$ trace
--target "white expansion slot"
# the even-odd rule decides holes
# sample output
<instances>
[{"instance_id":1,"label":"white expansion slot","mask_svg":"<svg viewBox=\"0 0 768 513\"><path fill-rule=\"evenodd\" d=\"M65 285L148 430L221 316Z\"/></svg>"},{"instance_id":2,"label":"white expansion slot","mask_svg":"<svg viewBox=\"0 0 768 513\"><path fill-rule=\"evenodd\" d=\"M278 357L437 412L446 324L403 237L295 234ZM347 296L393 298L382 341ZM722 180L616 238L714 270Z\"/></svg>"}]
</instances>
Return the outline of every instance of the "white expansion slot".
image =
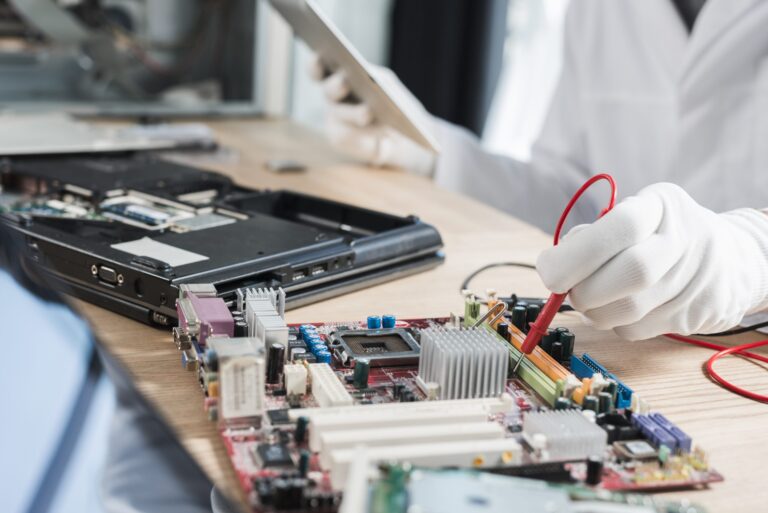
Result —
<instances>
[{"instance_id":1,"label":"white expansion slot","mask_svg":"<svg viewBox=\"0 0 768 513\"><path fill-rule=\"evenodd\" d=\"M318 363L314 364L309 364L309 369L311 381L312 394L320 407L327 407L352 405L353 399L344 387L329 365L325 363Z\"/></svg>"},{"instance_id":2,"label":"white expansion slot","mask_svg":"<svg viewBox=\"0 0 768 513\"><path fill-rule=\"evenodd\" d=\"M364 449L366 456L372 463L380 461L395 462L408 462L416 466L435 468L444 467L493 468L518 466L522 461L522 448L516 440L509 438L501 440L491 440L471 441L373 447ZM360 454L359 450L354 449L342 449L332 452L330 469L331 483L335 490L341 490L346 482L350 466Z\"/></svg>"},{"instance_id":3,"label":"white expansion slot","mask_svg":"<svg viewBox=\"0 0 768 513\"><path fill-rule=\"evenodd\" d=\"M505 437L505 429L500 423L484 421L464 424L424 425L416 425L407 427L333 431L321 434L320 463L322 467L327 469L331 464L331 452L343 449L352 449L360 446L371 447L459 441L499 440Z\"/></svg>"}]
</instances>

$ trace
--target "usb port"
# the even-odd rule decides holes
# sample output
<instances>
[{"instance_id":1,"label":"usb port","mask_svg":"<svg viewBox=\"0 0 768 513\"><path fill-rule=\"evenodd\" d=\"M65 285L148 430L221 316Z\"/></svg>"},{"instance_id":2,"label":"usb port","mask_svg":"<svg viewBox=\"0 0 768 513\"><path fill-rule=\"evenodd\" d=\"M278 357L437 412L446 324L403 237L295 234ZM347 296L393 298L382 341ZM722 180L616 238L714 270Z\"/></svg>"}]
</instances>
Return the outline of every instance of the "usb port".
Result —
<instances>
[{"instance_id":1,"label":"usb port","mask_svg":"<svg viewBox=\"0 0 768 513\"><path fill-rule=\"evenodd\" d=\"M316 276L326 272L327 268L327 264L320 264L313 266L310 271L311 276Z\"/></svg>"},{"instance_id":2,"label":"usb port","mask_svg":"<svg viewBox=\"0 0 768 513\"><path fill-rule=\"evenodd\" d=\"M303 279L307 276L307 274L306 270L297 270L299 271L294 271L292 279L292 281L297 281Z\"/></svg>"}]
</instances>

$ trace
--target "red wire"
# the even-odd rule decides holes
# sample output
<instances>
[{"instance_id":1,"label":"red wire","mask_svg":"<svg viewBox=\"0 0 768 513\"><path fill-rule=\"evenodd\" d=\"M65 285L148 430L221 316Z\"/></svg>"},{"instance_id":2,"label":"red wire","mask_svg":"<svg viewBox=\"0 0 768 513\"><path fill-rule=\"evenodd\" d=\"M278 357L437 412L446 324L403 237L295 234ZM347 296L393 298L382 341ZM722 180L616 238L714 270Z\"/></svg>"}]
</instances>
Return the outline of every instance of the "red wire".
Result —
<instances>
[{"instance_id":1,"label":"red wire","mask_svg":"<svg viewBox=\"0 0 768 513\"><path fill-rule=\"evenodd\" d=\"M719 351L709 358L706 365L706 371L709 377L731 392L754 400L768 403L768 396L755 393L733 384L720 376L714 369L714 363L723 357L732 354L768 363L768 357L747 351L757 347L768 346L768 340L761 341L728 347L675 334L665 334L669 338L677 341ZM601 211L599 218L612 210L615 205L617 193L617 186L612 176L607 174L599 174L592 177L581 186L569 201L559 219L554 234L553 244L558 245L561 233L568 216L575 205L587 189L597 182L603 180L608 181L611 191L611 196L607 207ZM557 295L553 294L547 303L554 302L553 299L559 299L561 303L563 295ZM543 326L544 333L549 326Z\"/></svg>"},{"instance_id":2,"label":"red wire","mask_svg":"<svg viewBox=\"0 0 768 513\"><path fill-rule=\"evenodd\" d=\"M608 181L611 191L611 195L607 207L601 211L599 217L601 217L611 210L615 205L617 194L617 186L615 180L610 174L602 174L598 174L592 177L583 184L571 198L563 211L558 221L554 234L554 245L558 245L562 229L569 214L576 203L584 193L588 189L595 183L601 180Z\"/></svg>"},{"instance_id":3,"label":"red wire","mask_svg":"<svg viewBox=\"0 0 768 513\"><path fill-rule=\"evenodd\" d=\"M768 340L764 340L735 346L728 347L706 342L675 334L666 334L667 337L677 341L695 345L719 351L708 359L706 366L706 372L708 376L726 389L741 396L758 401L768 403L768 396L749 391L730 382L718 374L714 369L714 363L724 356L734 354L768 363L768 357L747 351L757 347L768 346Z\"/></svg>"}]
</instances>

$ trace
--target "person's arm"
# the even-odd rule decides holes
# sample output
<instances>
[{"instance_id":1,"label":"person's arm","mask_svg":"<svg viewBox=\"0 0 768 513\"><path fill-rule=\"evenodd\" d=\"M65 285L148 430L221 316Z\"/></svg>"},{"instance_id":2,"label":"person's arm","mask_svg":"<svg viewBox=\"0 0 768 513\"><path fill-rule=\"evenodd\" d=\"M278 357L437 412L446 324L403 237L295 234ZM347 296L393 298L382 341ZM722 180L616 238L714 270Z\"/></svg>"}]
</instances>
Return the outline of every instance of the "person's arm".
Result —
<instances>
[{"instance_id":1,"label":"person's arm","mask_svg":"<svg viewBox=\"0 0 768 513\"><path fill-rule=\"evenodd\" d=\"M566 22L563 67L543 128L532 150L532 158L530 163L491 153L483 148L479 139L469 131L433 116L421 109L441 149L440 155L434 160L427 152L394 131L377 123L368 106L346 102L350 92L341 72L325 77L320 59L313 64L313 77L322 81L328 103L327 130L330 139L337 147L350 153L370 164L399 167L418 174L429 175L442 187L466 194L548 231L553 231L558 214L570 196L590 174L585 155L577 56L574 52L581 22L570 12ZM599 210L588 196L578 206L573 215L576 220L583 222L594 218ZM401 83L402 93L417 101ZM381 69L381 73L392 73L388 70Z\"/></svg>"}]
</instances>

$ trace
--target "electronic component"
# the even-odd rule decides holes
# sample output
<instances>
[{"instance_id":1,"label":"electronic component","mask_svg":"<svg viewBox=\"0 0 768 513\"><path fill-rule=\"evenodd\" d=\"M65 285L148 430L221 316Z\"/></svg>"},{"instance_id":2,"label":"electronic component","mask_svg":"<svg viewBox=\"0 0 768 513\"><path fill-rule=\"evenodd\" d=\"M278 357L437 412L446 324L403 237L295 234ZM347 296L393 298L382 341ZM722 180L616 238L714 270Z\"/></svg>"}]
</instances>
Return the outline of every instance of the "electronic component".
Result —
<instances>
[{"instance_id":1,"label":"electronic component","mask_svg":"<svg viewBox=\"0 0 768 513\"><path fill-rule=\"evenodd\" d=\"M285 359L285 346L278 343L274 343L269 346L267 361L266 382L269 384L277 384L281 382L283 377L283 370Z\"/></svg>"},{"instance_id":2,"label":"electronic component","mask_svg":"<svg viewBox=\"0 0 768 513\"><path fill-rule=\"evenodd\" d=\"M431 382L438 383L440 387L439 395L440 399L472 398L497 396L504 392L509 361L509 355L506 348L492 332L482 329L447 330L443 328L429 328L421 331L421 356L417 383L426 391L426 384Z\"/></svg>"},{"instance_id":3,"label":"electronic component","mask_svg":"<svg viewBox=\"0 0 768 513\"><path fill-rule=\"evenodd\" d=\"M587 460L586 476L585 481L588 484L593 486L597 485L601 482L604 465L603 458L600 456L590 456Z\"/></svg>"},{"instance_id":4,"label":"electronic component","mask_svg":"<svg viewBox=\"0 0 768 513\"><path fill-rule=\"evenodd\" d=\"M618 441L613 443L613 447L617 453L627 459L635 459L639 460L648 459L654 459L658 458L658 451L645 440L627 440L625 441Z\"/></svg>"},{"instance_id":5,"label":"electronic component","mask_svg":"<svg viewBox=\"0 0 768 513\"><path fill-rule=\"evenodd\" d=\"M265 366L264 349L260 342L250 338L239 338L215 337L210 339L210 349L215 352L218 361L219 402L219 411L223 419L231 419L258 416L262 414L264 407L265 375Z\"/></svg>"},{"instance_id":6,"label":"electronic component","mask_svg":"<svg viewBox=\"0 0 768 513\"><path fill-rule=\"evenodd\" d=\"M633 425L639 428L646 437L657 447L664 446L673 451L678 450L684 452L689 452L691 448L691 438L669 421L662 415L658 413L654 413L646 415L640 414L634 414L631 418Z\"/></svg>"},{"instance_id":7,"label":"electronic component","mask_svg":"<svg viewBox=\"0 0 768 513\"><path fill-rule=\"evenodd\" d=\"M615 406L620 409L630 407L633 393L632 389L627 386L613 374L608 372L606 368L593 359L589 354L585 353L580 357L573 355L571 357L571 371L579 378L589 378L596 373L600 373L607 379L614 380L617 384L617 394Z\"/></svg>"},{"instance_id":8,"label":"electronic component","mask_svg":"<svg viewBox=\"0 0 768 513\"><path fill-rule=\"evenodd\" d=\"M283 372L285 384L285 390L288 395L302 395L306 394L307 386L307 378L308 374L305 366L300 364L286 364L284 367Z\"/></svg>"},{"instance_id":9,"label":"electronic component","mask_svg":"<svg viewBox=\"0 0 768 513\"><path fill-rule=\"evenodd\" d=\"M528 412L523 419L523 435L533 445L539 445L533 443L534 439L543 440L545 449L541 459L554 461L575 460L582 460L594 455L602 455L606 447L607 437L605 431L587 419L580 410L559 410L546 412Z\"/></svg>"},{"instance_id":10,"label":"electronic component","mask_svg":"<svg viewBox=\"0 0 768 513\"><path fill-rule=\"evenodd\" d=\"M278 409L276 410L268 410L267 413L270 423L272 426L291 424L290 418L288 414L288 409Z\"/></svg>"},{"instance_id":11,"label":"electronic component","mask_svg":"<svg viewBox=\"0 0 768 513\"><path fill-rule=\"evenodd\" d=\"M367 318L367 328L370 329L380 329L382 326L382 319L380 316L376 315L372 315Z\"/></svg>"},{"instance_id":12,"label":"electronic component","mask_svg":"<svg viewBox=\"0 0 768 513\"><path fill-rule=\"evenodd\" d=\"M382 325L381 327L385 329L392 329L396 327L396 317L393 315L383 315L382 318Z\"/></svg>"},{"instance_id":13,"label":"electronic component","mask_svg":"<svg viewBox=\"0 0 768 513\"><path fill-rule=\"evenodd\" d=\"M177 300L176 305L180 332L195 337L198 343L202 346L206 345L208 337L221 335L230 337L234 336L234 319L223 299L210 295L210 286L195 284L183 284L180 288L180 296Z\"/></svg>"},{"instance_id":14,"label":"electronic component","mask_svg":"<svg viewBox=\"0 0 768 513\"><path fill-rule=\"evenodd\" d=\"M268 443L263 443L256 446L255 455L261 465L266 468L275 467L284 467L293 466L293 461L286 445L277 443L272 444Z\"/></svg>"},{"instance_id":15,"label":"electronic component","mask_svg":"<svg viewBox=\"0 0 768 513\"><path fill-rule=\"evenodd\" d=\"M340 360L347 364L359 358L366 358L372 367L403 365L416 365L419 360L419 345L407 329L399 328L392 329L342 330L334 331L330 336L331 346L335 348Z\"/></svg>"},{"instance_id":16,"label":"electronic component","mask_svg":"<svg viewBox=\"0 0 768 513\"><path fill-rule=\"evenodd\" d=\"M311 379L312 394L318 405L322 407L351 405L353 402L352 398L344 387L331 368L327 363L316 363L314 364L309 364L309 371Z\"/></svg>"},{"instance_id":17,"label":"electronic component","mask_svg":"<svg viewBox=\"0 0 768 513\"><path fill-rule=\"evenodd\" d=\"M370 361L366 358L358 358L355 362L354 372L353 377L353 383L356 388L360 389L364 389L368 387L369 374L370 370Z\"/></svg>"}]
</instances>

